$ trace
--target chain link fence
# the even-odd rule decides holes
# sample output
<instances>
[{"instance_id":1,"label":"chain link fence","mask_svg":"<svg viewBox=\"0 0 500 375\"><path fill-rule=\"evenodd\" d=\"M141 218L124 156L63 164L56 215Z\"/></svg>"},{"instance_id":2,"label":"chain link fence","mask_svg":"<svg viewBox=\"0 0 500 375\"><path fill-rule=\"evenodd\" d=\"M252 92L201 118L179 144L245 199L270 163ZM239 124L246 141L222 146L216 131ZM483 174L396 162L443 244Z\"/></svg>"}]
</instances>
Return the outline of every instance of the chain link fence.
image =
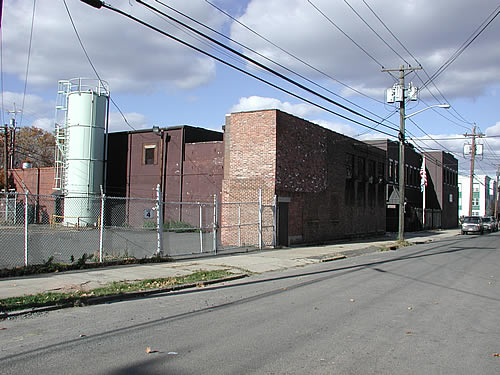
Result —
<instances>
[{"instance_id":1,"label":"chain link fence","mask_svg":"<svg viewBox=\"0 0 500 375\"><path fill-rule=\"evenodd\" d=\"M10 268L51 262L68 264L80 261L91 262L100 262L132 258L141 259L161 255L167 255L175 258L196 256L245 247L261 248L275 245L275 205L265 206L258 202L225 203L211 202L163 202L159 199L145 199L101 196L67 196L53 195L47 196L16 193L0 193L0 268ZM221 225L220 220L221 216L225 218ZM157 196L161 197L159 190Z\"/></svg>"}]
</instances>

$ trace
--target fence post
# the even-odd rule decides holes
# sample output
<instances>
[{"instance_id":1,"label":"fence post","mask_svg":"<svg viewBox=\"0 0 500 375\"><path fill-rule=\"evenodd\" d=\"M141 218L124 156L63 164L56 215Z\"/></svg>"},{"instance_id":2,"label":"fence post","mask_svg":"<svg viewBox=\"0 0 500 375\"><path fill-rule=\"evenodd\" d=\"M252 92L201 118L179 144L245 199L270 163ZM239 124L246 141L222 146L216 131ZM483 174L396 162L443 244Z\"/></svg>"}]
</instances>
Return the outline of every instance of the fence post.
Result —
<instances>
[{"instance_id":1,"label":"fence post","mask_svg":"<svg viewBox=\"0 0 500 375\"><path fill-rule=\"evenodd\" d=\"M5 223L8 223L9 221L9 194L6 188L5 191Z\"/></svg>"},{"instance_id":2,"label":"fence post","mask_svg":"<svg viewBox=\"0 0 500 375\"><path fill-rule=\"evenodd\" d=\"M156 250L157 255L162 256L163 254L163 211L162 206L161 195L160 184L158 184L156 189L157 197L156 212L157 210L157 252Z\"/></svg>"},{"instance_id":3,"label":"fence post","mask_svg":"<svg viewBox=\"0 0 500 375\"><path fill-rule=\"evenodd\" d=\"M198 202L199 206L199 217L200 235L200 253L203 253L203 206L202 204Z\"/></svg>"},{"instance_id":4,"label":"fence post","mask_svg":"<svg viewBox=\"0 0 500 375\"><path fill-rule=\"evenodd\" d=\"M214 194L214 203L213 222L213 251L216 255L217 251L217 245L218 225L218 205L217 196L218 195Z\"/></svg>"},{"instance_id":5,"label":"fence post","mask_svg":"<svg viewBox=\"0 0 500 375\"><path fill-rule=\"evenodd\" d=\"M238 247L241 247L241 203L238 203Z\"/></svg>"},{"instance_id":6,"label":"fence post","mask_svg":"<svg viewBox=\"0 0 500 375\"><path fill-rule=\"evenodd\" d=\"M24 263L27 268L28 265L28 206L29 208L28 201L28 192L29 191L25 190L25 194L24 215Z\"/></svg>"},{"instance_id":7,"label":"fence post","mask_svg":"<svg viewBox=\"0 0 500 375\"><path fill-rule=\"evenodd\" d=\"M14 201L13 216L13 220L15 226L17 223L17 198L18 192L14 193Z\"/></svg>"},{"instance_id":8,"label":"fence post","mask_svg":"<svg viewBox=\"0 0 500 375\"><path fill-rule=\"evenodd\" d=\"M259 189L258 206L258 231L259 249L261 249L263 248L262 243L263 245L262 226L262 189Z\"/></svg>"},{"instance_id":9,"label":"fence post","mask_svg":"<svg viewBox=\"0 0 500 375\"><path fill-rule=\"evenodd\" d=\"M273 208L272 206L273 214L273 242L272 246L275 248L277 244L277 197L278 196L274 195L273 200Z\"/></svg>"},{"instance_id":10,"label":"fence post","mask_svg":"<svg viewBox=\"0 0 500 375\"><path fill-rule=\"evenodd\" d=\"M105 199L105 195L103 192L103 187L104 186L100 185L101 199L100 221L100 227L99 248L99 262L102 263L103 261L103 238L104 218L104 211Z\"/></svg>"}]
</instances>

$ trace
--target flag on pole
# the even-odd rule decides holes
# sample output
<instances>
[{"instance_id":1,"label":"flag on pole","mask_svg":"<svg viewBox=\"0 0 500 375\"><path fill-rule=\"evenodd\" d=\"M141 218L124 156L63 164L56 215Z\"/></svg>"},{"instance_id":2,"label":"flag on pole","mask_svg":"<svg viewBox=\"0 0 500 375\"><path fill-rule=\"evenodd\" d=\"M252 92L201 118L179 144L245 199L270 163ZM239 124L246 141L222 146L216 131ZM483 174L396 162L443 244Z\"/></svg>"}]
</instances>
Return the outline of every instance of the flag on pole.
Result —
<instances>
[{"instance_id":1,"label":"flag on pole","mask_svg":"<svg viewBox=\"0 0 500 375\"><path fill-rule=\"evenodd\" d=\"M424 192L425 188L427 185L426 166L425 165L425 157L424 155L422 165L420 170L421 184L421 191Z\"/></svg>"}]
</instances>

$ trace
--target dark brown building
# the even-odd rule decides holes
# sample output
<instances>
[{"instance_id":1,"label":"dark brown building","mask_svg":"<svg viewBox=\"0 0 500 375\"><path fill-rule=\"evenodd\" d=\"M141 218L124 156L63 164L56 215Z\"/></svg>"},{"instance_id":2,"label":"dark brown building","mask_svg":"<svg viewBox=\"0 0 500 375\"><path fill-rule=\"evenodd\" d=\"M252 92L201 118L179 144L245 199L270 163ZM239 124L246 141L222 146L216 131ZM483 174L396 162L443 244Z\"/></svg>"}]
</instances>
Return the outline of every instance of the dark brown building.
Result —
<instances>
[{"instance_id":1,"label":"dark brown building","mask_svg":"<svg viewBox=\"0 0 500 375\"><path fill-rule=\"evenodd\" d=\"M405 148L405 231L413 231L421 229L421 223L418 217L418 209L422 208L422 196L420 188L420 170L422 162L421 155L415 151L411 145L407 145ZM386 198L387 208L386 217L387 221L386 226L387 231L394 232L398 232L399 214L399 143L391 140L384 139L380 140L368 140L367 143L377 147L385 151L387 156L387 173L385 178L387 183Z\"/></svg>"},{"instance_id":2,"label":"dark brown building","mask_svg":"<svg viewBox=\"0 0 500 375\"><path fill-rule=\"evenodd\" d=\"M455 228L458 224L458 186L457 182L458 168L458 160L450 154L443 152L431 152L426 154L427 185L426 192L426 228ZM423 194L421 190L421 182L420 171L422 164L422 155L416 151L411 144L405 147L405 231L416 231L422 229L422 222ZM399 142L387 140L370 140L366 142L380 148L387 153L387 172L386 176L387 186L386 198L387 204L387 231L398 232L399 212Z\"/></svg>"},{"instance_id":3,"label":"dark brown building","mask_svg":"<svg viewBox=\"0 0 500 375\"><path fill-rule=\"evenodd\" d=\"M106 185L106 192L107 196L156 199L156 191L158 184L162 195L161 199L165 202L213 202L215 195L220 196L223 173L223 136L221 132L188 126L178 126L165 128L113 133L109 134L109 142ZM164 214L164 221L185 221L189 222L189 218L183 217L183 212L178 205L174 207L169 207ZM131 220L126 210L117 208L111 215L113 221L117 222ZM150 202L144 202L144 208L152 206Z\"/></svg>"},{"instance_id":4,"label":"dark brown building","mask_svg":"<svg viewBox=\"0 0 500 375\"><path fill-rule=\"evenodd\" d=\"M426 159L426 166L428 181L428 187L426 195L426 207L436 208L441 210L440 227L444 229L454 228L458 227L459 206L458 177L458 160L451 154L440 150L435 152L429 152L425 153Z\"/></svg>"},{"instance_id":5,"label":"dark brown building","mask_svg":"<svg viewBox=\"0 0 500 375\"><path fill-rule=\"evenodd\" d=\"M159 183L163 196L163 200L181 202L212 201L214 194L220 194L220 188L222 179L223 153L223 134L219 132L190 126L175 126L177 127L160 128L155 132L151 129L138 131L109 133L109 142L106 187L106 193L110 196L123 196L141 198L156 198L156 188Z\"/></svg>"}]
</instances>

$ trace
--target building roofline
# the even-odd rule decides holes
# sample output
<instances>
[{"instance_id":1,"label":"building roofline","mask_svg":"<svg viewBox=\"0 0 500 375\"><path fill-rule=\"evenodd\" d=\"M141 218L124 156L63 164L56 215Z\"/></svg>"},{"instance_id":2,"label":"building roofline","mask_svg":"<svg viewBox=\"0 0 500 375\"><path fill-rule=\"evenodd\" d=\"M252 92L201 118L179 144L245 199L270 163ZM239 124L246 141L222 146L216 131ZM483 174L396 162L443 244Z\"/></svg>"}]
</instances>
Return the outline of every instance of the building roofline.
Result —
<instances>
[{"instance_id":1,"label":"building roofline","mask_svg":"<svg viewBox=\"0 0 500 375\"><path fill-rule=\"evenodd\" d=\"M160 130L167 131L171 130L188 129L199 129L207 131L209 131L217 133L222 133L221 131L199 127L194 126L190 125L173 125L175 126L159 127ZM110 132L107 134L129 134L148 133L153 132L153 128L152 127L150 128L141 129L135 130L126 130L122 131Z\"/></svg>"}]
</instances>

